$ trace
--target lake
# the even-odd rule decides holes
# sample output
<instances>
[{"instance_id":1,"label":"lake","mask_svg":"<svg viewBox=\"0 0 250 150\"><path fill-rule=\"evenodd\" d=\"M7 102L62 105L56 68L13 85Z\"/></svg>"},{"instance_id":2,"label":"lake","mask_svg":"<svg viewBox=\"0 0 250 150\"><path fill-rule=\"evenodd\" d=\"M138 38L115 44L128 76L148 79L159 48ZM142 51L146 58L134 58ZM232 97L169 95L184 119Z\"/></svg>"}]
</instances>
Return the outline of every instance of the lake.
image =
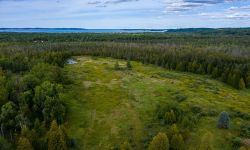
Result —
<instances>
[{"instance_id":1,"label":"lake","mask_svg":"<svg viewBox=\"0 0 250 150\"><path fill-rule=\"evenodd\" d=\"M29 33L135 33L152 32L165 32L168 30L164 29L93 29L75 28L0 28L0 32L12 32Z\"/></svg>"}]
</instances>

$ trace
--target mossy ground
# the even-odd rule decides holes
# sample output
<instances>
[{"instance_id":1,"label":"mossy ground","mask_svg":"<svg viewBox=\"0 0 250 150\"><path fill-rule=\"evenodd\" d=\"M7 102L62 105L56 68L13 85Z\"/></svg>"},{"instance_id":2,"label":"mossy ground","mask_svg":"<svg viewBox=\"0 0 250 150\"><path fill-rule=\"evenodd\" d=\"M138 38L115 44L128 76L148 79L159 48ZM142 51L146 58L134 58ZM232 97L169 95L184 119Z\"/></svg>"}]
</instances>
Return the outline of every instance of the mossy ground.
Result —
<instances>
[{"instance_id":1,"label":"mossy ground","mask_svg":"<svg viewBox=\"0 0 250 150\"><path fill-rule=\"evenodd\" d=\"M171 71L152 65L146 65L136 62L132 62L132 70L126 69L126 61L107 58L76 57L78 63L73 65L66 65L65 72L73 82L72 84L67 86L65 91L64 96L68 109L68 113L66 126L69 136L76 139L79 150L80 149L96 150L101 149L110 149L119 145L126 141L130 143L133 149L146 149L148 138L160 131L166 132L166 127L160 124L155 121L154 113L157 105L169 101L175 100L177 95L185 96L188 98L179 104L186 108L195 105L200 106L205 113L211 111L216 112L238 110L245 113L250 113L250 90L237 90L216 80L212 80L207 76ZM237 135L237 130L244 120L237 118L232 119L230 129L226 130L216 129L217 116L211 117L202 117L197 126L193 131L190 138L187 142L190 147L196 148L199 144L201 138L206 131L210 131L213 135L213 145L215 149L222 150L230 149L230 144L229 139L233 136ZM114 70L115 61L119 61L122 70Z\"/></svg>"}]
</instances>

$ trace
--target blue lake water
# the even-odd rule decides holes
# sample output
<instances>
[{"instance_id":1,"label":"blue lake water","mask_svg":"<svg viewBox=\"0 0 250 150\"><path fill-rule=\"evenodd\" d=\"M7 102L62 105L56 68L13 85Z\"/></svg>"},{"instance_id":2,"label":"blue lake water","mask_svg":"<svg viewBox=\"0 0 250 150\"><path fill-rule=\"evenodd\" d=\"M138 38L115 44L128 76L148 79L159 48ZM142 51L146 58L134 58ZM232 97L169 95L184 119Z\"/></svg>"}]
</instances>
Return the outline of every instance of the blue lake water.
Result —
<instances>
[{"instance_id":1,"label":"blue lake water","mask_svg":"<svg viewBox=\"0 0 250 150\"><path fill-rule=\"evenodd\" d=\"M92 29L74 28L0 28L0 32L12 32L29 33L135 33L152 32L165 32L168 30L162 29Z\"/></svg>"}]
</instances>

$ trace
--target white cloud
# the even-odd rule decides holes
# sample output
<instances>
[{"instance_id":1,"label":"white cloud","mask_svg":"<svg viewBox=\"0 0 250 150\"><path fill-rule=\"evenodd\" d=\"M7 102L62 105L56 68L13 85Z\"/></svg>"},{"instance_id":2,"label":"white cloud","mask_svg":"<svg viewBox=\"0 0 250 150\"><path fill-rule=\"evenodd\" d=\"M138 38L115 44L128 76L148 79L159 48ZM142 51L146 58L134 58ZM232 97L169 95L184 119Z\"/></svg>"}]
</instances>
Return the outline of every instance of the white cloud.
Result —
<instances>
[{"instance_id":1,"label":"white cloud","mask_svg":"<svg viewBox=\"0 0 250 150\"><path fill-rule=\"evenodd\" d=\"M165 6L165 13L180 12L191 10L195 9L193 8L201 7L205 6L218 4L221 3L226 3L238 1L245 1L243 0L164 0Z\"/></svg>"},{"instance_id":2,"label":"white cloud","mask_svg":"<svg viewBox=\"0 0 250 150\"><path fill-rule=\"evenodd\" d=\"M250 4L249 6L235 7L231 7L227 9L225 9L221 11L214 12L202 13L198 14L201 16L204 16L211 19L229 19L233 20L238 19L250 20Z\"/></svg>"}]
</instances>

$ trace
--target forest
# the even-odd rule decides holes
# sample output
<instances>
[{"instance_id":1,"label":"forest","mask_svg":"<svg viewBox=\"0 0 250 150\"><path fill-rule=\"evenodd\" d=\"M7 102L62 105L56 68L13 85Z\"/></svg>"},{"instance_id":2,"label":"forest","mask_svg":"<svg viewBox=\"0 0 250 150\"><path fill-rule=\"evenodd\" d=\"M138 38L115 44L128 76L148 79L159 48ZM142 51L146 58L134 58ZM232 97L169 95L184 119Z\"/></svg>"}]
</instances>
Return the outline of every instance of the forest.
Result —
<instances>
[{"instance_id":1,"label":"forest","mask_svg":"<svg viewBox=\"0 0 250 150\"><path fill-rule=\"evenodd\" d=\"M249 148L250 130L250 108L248 104L250 96L250 28L243 29L222 29L218 31L211 30L185 31L172 31L164 33L0 33L0 127L0 144L1 150L15 149L20 150L45 150L88 149L119 149L126 150L130 149L173 150L198 149L202 150L223 149L244 150ZM78 82L78 76L74 76L73 72L82 69L82 72L78 72L79 77L84 71L94 72L94 68L100 63L111 63L113 73L135 74L141 71L147 75L149 74L144 66L152 65L161 69L160 73L150 75L150 80L156 76L160 78L172 78L181 79L181 77L175 77L171 72L186 74L190 79L198 77L209 79L219 85L218 87L210 86L214 93L220 94L221 88L225 89L225 97L233 92L232 97L240 97L231 102L224 102L216 111L202 108L202 101L186 104L192 95L173 92L174 101L162 100L148 109L152 115L141 114L151 118L140 123L147 128L142 130L153 131L150 135L137 141L135 137L123 141L115 139L116 143L99 147L83 144L74 135L70 128L71 121L72 104L68 101L79 94L69 94L69 88ZM214 138L211 132L202 133L201 137L189 144L195 132L202 126L200 123L208 118L217 120L215 124L211 124L226 135L221 143L211 142ZM84 66L87 68L76 68L70 71L68 60L76 60L80 64L81 59L88 59L84 57L91 57L92 66ZM110 94L112 100L112 92L116 93L121 100L120 87L116 87ZM123 132L139 132L135 126ZM165 90L161 96L161 92L156 92L159 98L169 91ZM102 107L99 101L94 107ZM111 77L103 75L103 77L96 77L99 79ZM203 95L202 99L209 99L209 96ZM84 74L84 80L91 78ZM177 88L172 80L172 88ZM246 108L235 107L242 104ZM155 88L159 87L164 84L159 83ZM227 144L224 148L218 145ZM166 74L163 70L171 73ZM101 92L95 89L96 93ZM192 91L192 86L188 90Z\"/></svg>"}]
</instances>

